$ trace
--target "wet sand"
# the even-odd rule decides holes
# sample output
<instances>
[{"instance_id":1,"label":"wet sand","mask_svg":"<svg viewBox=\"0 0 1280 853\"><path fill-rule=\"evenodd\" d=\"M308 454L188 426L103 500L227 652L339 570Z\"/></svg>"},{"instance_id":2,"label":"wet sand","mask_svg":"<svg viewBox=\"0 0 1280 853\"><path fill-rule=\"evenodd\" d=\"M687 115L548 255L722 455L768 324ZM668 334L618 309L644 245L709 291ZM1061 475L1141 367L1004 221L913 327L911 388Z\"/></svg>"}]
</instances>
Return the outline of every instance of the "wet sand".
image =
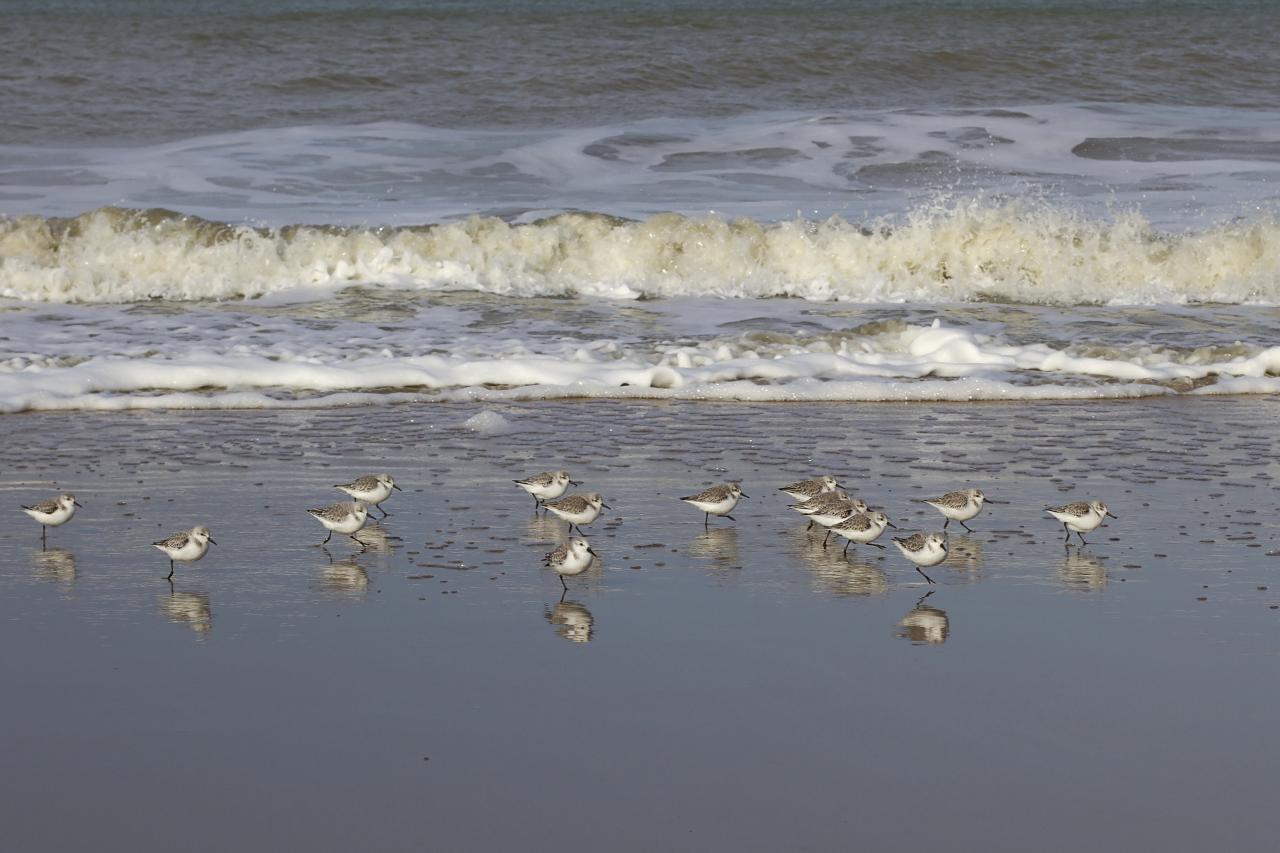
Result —
<instances>
[{"instance_id":1,"label":"wet sand","mask_svg":"<svg viewBox=\"0 0 1280 853\"><path fill-rule=\"evenodd\" d=\"M5 416L0 547L0 676L5 686L0 813L12 849L321 849L891 850L1272 849L1269 815L1280 750L1273 712L1280 697L1280 547L1275 429L1280 399L1179 399L1102 404L802 405L586 402L492 406L512 431L486 436L461 428L480 406L439 405L300 411ZM776 487L829 470L907 530L940 528L940 516L911 500L972 484L1012 504L983 511L927 585L894 550L822 548ZM604 562L562 588L539 560L563 535L563 524L538 517L511 478L563 465L615 508L586 530ZM303 511L343 497L330 484L385 469L401 483L363 553L337 538L323 551L324 530ZM1105 499L1119 518L1071 548L1041 507L1087 496ZM167 562L148 543L197 522L209 525L219 546L166 584ZM86 507L40 551L39 528L15 508L60 489L72 490ZM711 528L677 496L736 477L752 497Z\"/></svg>"}]
</instances>

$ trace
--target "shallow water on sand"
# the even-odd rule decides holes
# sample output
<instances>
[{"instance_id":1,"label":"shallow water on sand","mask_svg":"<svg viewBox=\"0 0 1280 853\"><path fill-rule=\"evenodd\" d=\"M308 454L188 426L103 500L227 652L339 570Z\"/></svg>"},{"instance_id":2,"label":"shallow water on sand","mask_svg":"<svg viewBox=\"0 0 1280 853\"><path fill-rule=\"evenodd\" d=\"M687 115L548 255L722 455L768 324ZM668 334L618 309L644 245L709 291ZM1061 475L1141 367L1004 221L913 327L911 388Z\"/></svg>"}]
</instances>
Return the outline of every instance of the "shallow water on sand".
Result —
<instances>
[{"instance_id":1,"label":"shallow water on sand","mask_svg":"<svg viewBox=\"0 0 1280 853\"><path fill-rule=\"evenodd\" d=\"M1264 822L1280 757L1272 716L1280 642L1280 543L1276 530L1275 398L1021 405L775 405L595 401L493 405L480 433L462 427L479 409L449 404L309 411L31 415L7 417L1 487L10 508L67 488L86 506L41 549L35 524L7 510L0 530L0 679L7 685L0 814L14 849L62 849L93 844L133 849L252 847L264 849L565 849L903 849L979 841L986 850L1077 850L1104 836L1115 849L1270 849ZM895 551L822 549L775 487L829 469L907 531L940 526L916 499L971 484L1010 504L984 510L927 585ZM563 535L562 524L537 517L511 478L562 465L614 507L586 531L604 562L562 588L539 560ZM323 530L302 511L342 497L330 485L384 469L402 484L364 552L336 539L322 551ZM1120 518L1069 548L1041 507L1087 497L1105 499ZM197 522L209 525L219 545L167 585L165 559L146 544ZM752 498L710 526L675 498L734 476Z\"/></svg>"}]
</instances>

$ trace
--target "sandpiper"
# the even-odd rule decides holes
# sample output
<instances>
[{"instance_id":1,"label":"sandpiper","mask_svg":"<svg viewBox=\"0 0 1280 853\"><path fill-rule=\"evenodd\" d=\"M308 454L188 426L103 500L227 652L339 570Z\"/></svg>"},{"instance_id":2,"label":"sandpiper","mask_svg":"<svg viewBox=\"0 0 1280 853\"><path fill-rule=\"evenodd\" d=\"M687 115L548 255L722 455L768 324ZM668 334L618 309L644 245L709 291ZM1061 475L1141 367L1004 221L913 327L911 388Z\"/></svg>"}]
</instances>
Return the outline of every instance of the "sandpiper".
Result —
<instances>
[{"instance_id":1,"label":"sandpiper","mask_svg":"<svg viewBox=\"0 0 1280 853\"><path fill-rule=\"evenodd\" d=\"M586 539L581 538L562 544L545 556L543 560L544 564L556 571L566 592L568 588L564 578L568 576L576 576L586 571L597 554L592 549Z\"/></svg>"},{"instance_id":2,"label":"sandpiper","mask_svg":"<svg viewBox=\"0 0 1280 853\"><path fill-rule=\"evenodd\" d=\"M894 541L904 556L915 565L916 569L929 584L936 583L921 569L939 564L946 558L948 548L945 534L937 532L931 533L916 533L908 537L895 537Z\"/></svg>"},{"instance_id":3,"label":"sandpiper","mask_svg":"<svg viewBox=\"0 0 1280 853\"><path fill-rule=\"evenodd\" d=\"M871 545L874 547L883 549L883 545L878 544L874 541L882 535L886 527L895 527L883 512L857 513L831 526L828 533L833 532L847 540L843 553L847 556L849 546L854 543Z\"/></svg>"},{"instance_id":4,"label":"sandpiper","mask_svg":"<svg viewBox=\"0 0 1280 853\"><path fill-rule=\"evenodd\" d=\"M1066 534L1064 541L1068 541L1072 532L1076 533L1082 544L1087 544L1082 534L1092 531L1102 524L1106 517L1117 518L1103 502L1095 500L1073 502L1063 506L1046 508L1046 512L1059 521L1063 523Z\"/></svg>"},{"instance_id":5,"label":"sandpiper","mask_svg":"<svg viewBox=\"0 0 1280 853\"><path fill-rule=\"evenodd\" d=\"M965 522L977 516L985 503L1001 503L997 501L988 499L980 489L971 488L962 490L953 491L936 498L920 499L919 502L927 504L935 508L946 518L943 528L945 531L952 520L959 522L966 531L972 532Z\"/></svg>"},{"instance_id":6,"label":"sandpiper","mask_svg":"<svg viewBox=\"0 0 1280 853\"><path fill-rule=\"evenodd\" d=\"M556 471L552 472L542 472L526 478L512 481L517 485L531 495L534 500L535 509L540 506L543 502L557 499L563 496L569 485L581 485L571 479L568 471Z\"/></svg>"},{"instance_id":7,"label":"sandpiper","mask_svg":"<svg viewBox=\"0 0 1280 853\"><path fill-rule=\"evenodd\" d=\"M321 508L306 510L330 531L326 538L317 546L323 546L329 542L334 532L346 535L366 549L368 544L354 535L358 531L364 526L368 519L368 508L362 501L340 502Z\"/></svg>"},{"instance_id":8,"label":"sandpiper","mask_svg":"<svg viewBox=\"0 0 1280 853\"><path fill-rule=\"evenodd\" d=\"M784 493L800 501L806 501L824 493L835 491L838 487L838 483L835 477L831 475L825 475L800 481L780 488Z\"/></svg>"},{"instance_id":9,"label":"sandpiper","mask_svg":"<svg viewBox=\"0 0 1280 853\"><path fill-rule=\"evenodd\" d=\"M76 507L83 507L71 493L65 493L54 498L45 500L29 506L21 506L22 511L42 525L42 550L47 544L47 528L60 526L68 521L73 517Z\"/></svg>"},{"instance_id":10,"label":"sandpiper","mask_svg":"<svg viewBox=\"0 0 1280 853\"><path fill-rule=\"evenodd\" d=\"M543 502L546 508L568 523L570 533L575 527L582 534L580 525L592 523L599 515L603 508L612 508L603 502L602 494L595 492L581 494L574 494L555 501Z\"/></svg>"},{"instance_id":11,"label":"sandpiper","mask_svg":"<svg viewBox=\"0 0 1280 853\"><path fill-rule=\"evenodd\" d=\"M384 473L363 476L348 484L336 484L335 487L345 492L355 500L376 507L384 518L391 514L381 508L380 503L386 500L390 497L392 490L402 491L389 474Z\"/></svg>"},{"instance_id":12,"label":"sandpiper","mask_svg":"<svg viewBox=\"0 0 1280 853\"><path fill-rule=\"evenodd\" d=\"M725 484L714 486L696 494L679 498L683 501L704 512L704 528L709 527L709 518L711 514L735 520L730 513L736 506L740 498L750 497L743 492L740 485L736 480Z\"/></svg>"},{"instance_id":13,"label":"sandpiper","mask_svg":"<svg viewBox=\"0 0 1280 853\"><path fill-rule=\"evenodd\" d=\"M210 544L218 544L212 538L209 529L202 524L188 530L177 533L165 539L152 543L154 547L162 551L170 560L171 571L165 579L172 579L174 573L175 561L192 562L200 560L206 553Z\"/></svg>"}]
</instances>

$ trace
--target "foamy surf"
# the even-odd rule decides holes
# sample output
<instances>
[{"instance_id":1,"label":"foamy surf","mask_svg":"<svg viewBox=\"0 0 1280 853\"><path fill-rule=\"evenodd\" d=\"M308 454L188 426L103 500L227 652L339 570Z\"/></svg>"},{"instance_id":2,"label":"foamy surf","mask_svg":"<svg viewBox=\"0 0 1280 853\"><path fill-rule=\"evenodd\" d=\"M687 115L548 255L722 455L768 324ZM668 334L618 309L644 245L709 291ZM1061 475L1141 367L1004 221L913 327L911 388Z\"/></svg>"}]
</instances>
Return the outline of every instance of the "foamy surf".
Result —
<instances>
[{"instance_id":1,"label":"foamy surf","mask_svg":"<svg viewBox=\"0 0 1280 853\"><path fill-rule=\"evenodd\" d=\"M314 298L354 284L433 291L470 291L519 297L576 295L612 299L695 297L746 298L793 297L816 301L941 303L987 301L1047 305L1109 304L1280 303L1280 224L1270 218L1174 234L1158 233L1136 212L1095 220L1048 204L971 202L919 209L901 220L858 224L839 219L772 222L665 214L635 222L597 214L565 214L525 225L479 216L457 223L374 229L301 226L265 229L220 224L164 211L99 209L71 219L21 217L0 221L0 294L28 302L121 303L157 299L183 301L304 297Z\"/></svg>"},{"instance_id":2,"label":"foamy surf","mask_svg":"<svg viewBox=\"0 0 1280 853\"><path fill-rule=\"evenodd\" d=\"M191 348L181 341L144 352L130 351L106 331L99 340L57 347L57 354L13 356L0 363L0 411L99 409L314 407L434 400L490 401L578 398L636 398L756 401L945 401L1127 398L1178 393L1273 393L1280 382L1280 348L1240 344L1184 350L1148 345L1095 346L1017 343L1004 336L934 323L882 322L834 333L789 334L749 332L698 339L630 341L531 337L525 339L456 337L450 350L410 329L359 339L329 322L317 333L300 323L289 338L275 328L263 343L240 341L222 316L184 319L227 336L223 348ZM138 331L145 339L155 336L142 317Z\"/></svg>"}]
</instances>

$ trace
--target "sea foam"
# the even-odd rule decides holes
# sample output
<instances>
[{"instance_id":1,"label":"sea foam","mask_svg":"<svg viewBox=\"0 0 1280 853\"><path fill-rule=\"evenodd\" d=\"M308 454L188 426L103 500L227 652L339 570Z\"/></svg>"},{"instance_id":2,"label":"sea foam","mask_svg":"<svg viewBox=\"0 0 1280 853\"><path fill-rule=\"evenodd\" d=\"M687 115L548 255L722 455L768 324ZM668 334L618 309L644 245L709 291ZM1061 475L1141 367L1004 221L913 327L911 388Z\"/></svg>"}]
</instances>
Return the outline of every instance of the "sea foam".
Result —
<instances>
[{"instance_id":1,"label":"sea foam","mask_svg":"<svg viewBox=\"0 0 1280 853\"><path fill-rule=\"evenodd\" d=\"M119 303L155 299L187 301L301 296L316 298L353 284L436 291L461 290L522 297L575 295L619 299L707 296L727 298L795 297L810 300L930 303L988 301L1050 305L1109 304L1280 303L1280 224L1269 218L1175 234L1158 233L1136 212L1095 220L1049 204L968 202L919 209L900 221L858 225L844 220L763 222L665 213L639 222L596 214L564 214L524 225L489 217L421 227L362 228L306 226L262 229L216 223L164 211L103 208L68 220L29 216L0 221L0 295L27 301L79 303Z\"/></svg>"}]
</instances>

